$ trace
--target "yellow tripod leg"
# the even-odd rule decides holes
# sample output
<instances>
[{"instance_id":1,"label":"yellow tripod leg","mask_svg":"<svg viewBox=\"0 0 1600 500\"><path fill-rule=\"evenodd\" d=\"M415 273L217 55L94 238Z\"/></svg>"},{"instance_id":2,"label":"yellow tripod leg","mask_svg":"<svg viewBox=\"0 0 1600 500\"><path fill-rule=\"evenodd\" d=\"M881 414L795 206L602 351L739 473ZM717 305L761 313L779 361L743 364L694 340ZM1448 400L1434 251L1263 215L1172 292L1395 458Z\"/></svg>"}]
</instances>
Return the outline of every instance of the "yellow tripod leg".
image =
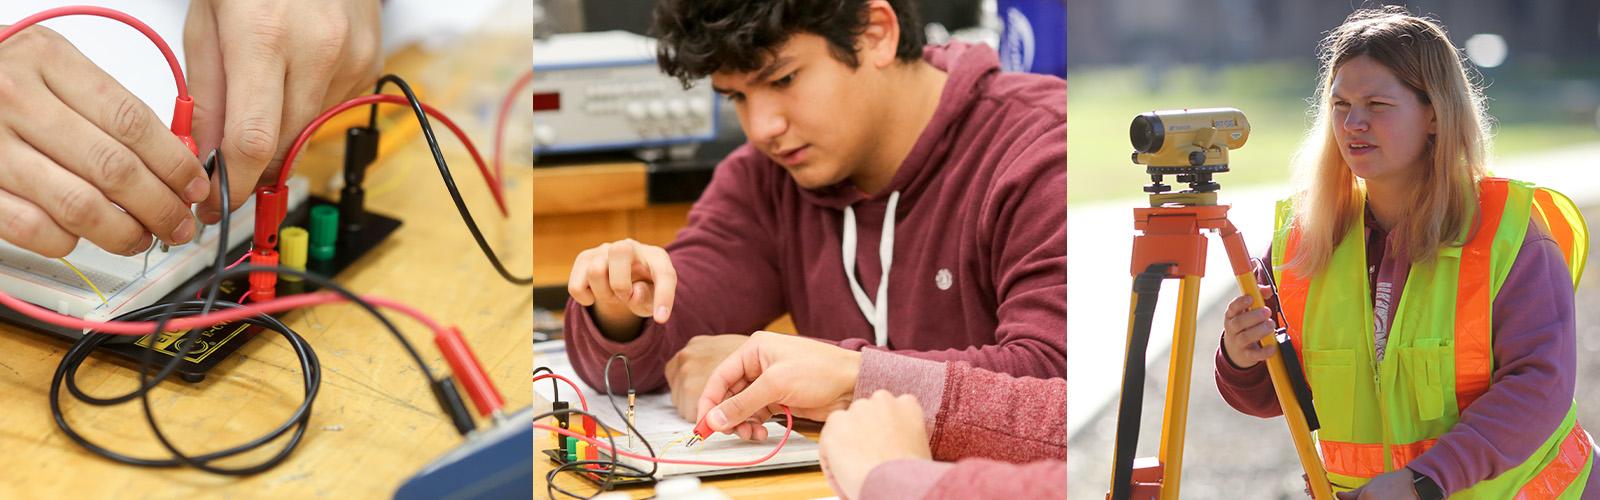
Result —
<instances>
[{"instance_id":1,"label":"yellow tripod leg","mask_svg":"<svg viewBox=\"0 0 1600 500\"><path fill-rule=\"evenodd\" d=\"M1164 500L1179 499L1180 484L1194 351L1194 338L1201 276L1188 275L1182 278L1178 301L1179 315L1176 319L1170 356L1167 395L1164 411L1160 458L1163 468L1163 476L1160 497Z\"/></svg>"},{"instance_id":2,"label":"yellow tripod leg","mask_svg":"<svg viewBox=\"0 0 1600 500\"><path fill-rule=\"evenodd\" d=\"M1308 424L1289 382L1286 365L1281 355L1277 353L1277 347L1275 339L1269 336L1261 340L1261 345L1273 349L1273 355L1266 361L1274 390L1290 429L1291 436L1299 458L1308 478L1312 495L1315 500L1330 500L1334 498L1326 473L1311 436ZM1251 298L1251 309L1266 307L1252 273L1244 273L1236 276L1241 292Z\"/></svg>"}]
</instances>

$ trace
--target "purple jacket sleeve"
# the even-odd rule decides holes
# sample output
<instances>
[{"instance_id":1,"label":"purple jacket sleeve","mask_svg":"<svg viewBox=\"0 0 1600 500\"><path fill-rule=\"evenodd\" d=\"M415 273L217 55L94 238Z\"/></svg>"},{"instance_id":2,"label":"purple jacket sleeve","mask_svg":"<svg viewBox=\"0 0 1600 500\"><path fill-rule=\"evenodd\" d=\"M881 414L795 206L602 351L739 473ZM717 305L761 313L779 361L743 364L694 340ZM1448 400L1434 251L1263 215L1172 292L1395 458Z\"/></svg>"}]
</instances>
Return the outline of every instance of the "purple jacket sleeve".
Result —
<instances>
[{"instance_id":1,"label":"purple jacket sleeve","mask_svg":"<svg viewBox=\"0 0 1600 500\"><path fill-rule=\"evenodd\" d=\"M636 389L643 392L666 387L664 364L695 335L754 332L783 314L782 289L770 285L781 281L775 261L774 237L767 228L776 227L774 213L756 209L767 205L753 201L764 192L753 174L759 154L752 150L740 150L719 164L707 189L691 209L686 226L666 248L679 278L670 320L662 325L646 318L640 335L629 342L616 342L600 333L589 310L570 299L564 316L569 358L578 374L593 387L600 387L604 363L614 352L628 355ZM612 370L612 386L621 388L626 382L620 370Z\"/></svg>"},{"instance_id":2,"label":"purple jacket sleeve","mask_svg":"<svg viewBox=\"0 0 1600 500\"><path fill-rule=\"evenodd\" d=\"M1488 390L1464 410L1460 420L1428 450L1407 466L1435 480L1449 495L1508 470L1528 459L1561 423L1571 406L1576 382L1576 330L1571 275L1557 244L1534 225L1493 303L1494 356L1496 363Z\"/></svg>"},{"instance_id":3,"label":"purple jacket sleeve","mask_svg":"<svg viewBox=\"0 0 1600 500\"><path fill-rule=\"evenodd\" d=\"M899 354L938 361L965 361L981 369L1023 376L1047 378L1066 376L1066 229L1066 121L1061 122L1009 157L1011 166L1000 177L993 196L980 209L990 213L978 236L989 243L987 261L992 268L997 321L994 344L936 351L895 350ZM847 339L838 345L858 351L873 344L866 339Z\"/></svg>"},{"instance_id":4,"label":"purple jacket sleeve","mask_svg":"<svg viewBox=\"0 0 1600 500\"><path fill-rule=\"evenodd\" d=\"M1003 491L1057 491L1064 495L1066 449L1066 379L1041 379L1006 375L975 368L965 362L939 363L871 350L864 351L855 397L865 397L879 389L916 396L929 416L931 454L936 461L964 460L956 465L912 460L881 464L871 472L863 486L863 498L874 498L872 490L912 499L920 489L906 490L907 482L933 486L925 492L936 498L963 498L980 488L985 495ZM1058 481L1026 481L1026 485L1011 484L1000 490L971 479L992 472L1008 473L1041 470L1044 476L1007 476L1013 484L1016 477L1062 478ZM934 479L943 474L956 474L957 480Z\"/></svg>"},{"instance_id":5,"label":"purple jacket sleeve","mask_svg":"<svg viewBox=\"0 0 1600 500\"><path fill-rule=\"evenodd\" d=\"M1067 469L1065 460L1047 460L1018 464L975 458L952 463L915 460L899 460L881 464L870 472L861 489L861 500L913 498L930 499L990 499L1001 500L1067 498Z\"/></svg>"}]
</instances>

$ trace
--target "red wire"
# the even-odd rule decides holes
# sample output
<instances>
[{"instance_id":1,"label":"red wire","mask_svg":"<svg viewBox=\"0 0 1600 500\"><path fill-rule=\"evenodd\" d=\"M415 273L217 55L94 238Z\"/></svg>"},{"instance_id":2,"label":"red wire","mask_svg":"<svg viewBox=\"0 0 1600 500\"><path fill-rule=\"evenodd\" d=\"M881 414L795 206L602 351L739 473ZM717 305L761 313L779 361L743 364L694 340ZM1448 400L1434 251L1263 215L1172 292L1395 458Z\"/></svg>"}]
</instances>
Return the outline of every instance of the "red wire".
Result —
<instances>
[{"instance_id":1,"label":"red wire","mask_svg":"<svg viewBox=\"0 0 1600 500\"><path fill-rule=\"evenodd\" d=\"M175 55L162 37L146 24L123 12L107 8L92 6L67 6L45 10L27 17L11 25L0 31L0 41L4 41L21 30L45 20L65 16L84 15L101 17L119 21L137 30L155 44L167 61L176 83L178 98L181 100L188 99L189 95L182 69Z\"/></svg>"},{"instance_id":2,"label":"red wire","mask_svg":"<svg viewBox=\"0 0 1600 500\"><path fill-rule=\"evenodd\" d=\"M617 455L663 464L698 465L732 467L750 466L759 464L774 457L786 443L792 432L793 424L793 416L788 406L783 406L786 418L786 427L785 432L776 447L767 454L757 459L741 462L723 462L671 459L652 457L614 449L606 442L564 429L543 424L533 424L534 428L555 432L559 434L580 439L595 447L609 451Z\"/></svg>"},{"instance_id":3,"label":"red wire","mask_svg":"<svg viewBox=\"0 0 1600 500\"><path fill-rule=\"evenodd\" d=\"M264 314L269 314L307 306L335 303L347 301L344 297L332 292L323 291L307 294L295 295L219 311L204 315L176 318L168 322L167 327L172 330L184 330L205 327ZM102 333L120 335L145 335L151 333L156 326L156 322L92 321L56 313L27 302L0 291L0 304L39 321L66 328L93 330ZM381 297L360 295L361 299L375 306L390 309L410 317L423 324L436 334L445 331L445 327L415 308L400 302Z\"/></svg>"},{"instance_id":4,"label":"red wire","mask_svg":"<svg viewBox=\"0 0 1600 500\"><path fill-rule=\"evenodd\" d=\"M493 168L495 177L503 183L504 179L502 160L503 141L509 116L517 98L521 91L530 84L534 72L530 69L519 77L514 83L501 102L496 122L495 131L493 138Z\"/></svg>"},{"instance_id":5,"label":"red wire","mask_svg":"<svg viewBox=\"0 0 1600 500\"><path fill-rule=\"evenodd\" d=\"M541 380L552 378L564 382L573 389L577 395L583 410L588 412L589 408L586 399L581 389L571 380L559 375L552 373L548 373L535 376L532 380L533 384Z\"/></svg>"},{"instance_id":6,"label":"red wire","mask_svg":"<svg viewBox=\"0 0 1600 500\"><path fill-rule=\"evenodd\" d=\"M387 94L372 94L358 97L344 102L325 111L308 124L301 132L287 151L277 182L277 189L283 192L293 164L300 151L318 129L331 118L344 111L355 107L380 103L410 105L404 96ZM498 178L491 174L487 166L471 140L450 118L435 108L423 103L424 111L450 129L466 147L486 182L502 215L508 216L508 211Z\"/></svg>"},{"instance_id":7,"label":"red wire","mask_svg":"<svg viewBox=\"0 0 1600 500\"><path fill-rule=\"evenodd\" d=\"M234 262L223 269L225 271L235 267L250 257L251 253L247 252ZM204 289L196 292L196 300L202 299ZM248 291L245 295L240 297L239 303L243 303L245 297L249 295Z\"/></svg>"}]
</instances>

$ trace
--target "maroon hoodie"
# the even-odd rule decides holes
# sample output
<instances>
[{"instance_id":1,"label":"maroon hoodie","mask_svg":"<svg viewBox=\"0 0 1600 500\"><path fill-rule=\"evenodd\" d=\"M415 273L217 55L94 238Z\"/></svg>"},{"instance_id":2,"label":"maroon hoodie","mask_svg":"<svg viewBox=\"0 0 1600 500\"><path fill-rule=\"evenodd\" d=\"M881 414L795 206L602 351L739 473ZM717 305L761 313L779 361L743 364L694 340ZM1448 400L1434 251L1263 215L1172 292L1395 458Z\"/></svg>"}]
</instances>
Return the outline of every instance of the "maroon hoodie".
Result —
<instances>
[{"instance_id":1,"label":"maroon hoodie","mask_svg":"<svg viewBox=\"0 0 1600 500\"><path fill-rule=\"evenodd\" d=\"M619 351L630 357L636 389L646 391L665 387L664 364L695 335L754 332L789 312L800 334L856 350L875 344L874 328L862 311L846 276L842 254L846 207L852 207L856 220L856 277L867 301L888 302L886 350L937 361L960 360L984 369L1020 376L1066 377L1066 83L1058 78L1000 71L995 51L985 46L956 43L925 48L924 59L949 75L933 117L884 190L868 196L846 182L816 191L800 188L786 171L747 143L719 164L711 182L689 214L688 224L666 248L680 279L670 321L660 325L646 318L641 336L623 344L600 334L588 309L570 300L564 318L569 357L584 381L598 387L605 358ZM877 296L883 267L879 255L884 215L892 192L897 193L886 300ZM626 384L619 371L611 383Z\"/></svg>"}]
</instances>

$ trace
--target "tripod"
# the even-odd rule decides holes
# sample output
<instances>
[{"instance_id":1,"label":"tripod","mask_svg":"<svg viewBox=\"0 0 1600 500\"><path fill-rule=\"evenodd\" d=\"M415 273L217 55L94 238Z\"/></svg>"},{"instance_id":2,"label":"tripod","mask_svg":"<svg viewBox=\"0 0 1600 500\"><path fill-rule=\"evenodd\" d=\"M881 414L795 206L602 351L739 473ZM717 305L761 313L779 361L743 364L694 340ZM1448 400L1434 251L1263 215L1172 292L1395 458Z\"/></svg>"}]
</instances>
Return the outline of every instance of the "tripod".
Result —
<instances>
[{"instance_id":1,"label":"tripod","mask_svg":"<svg viewBox=\"0 0 1600 500\"><path fill-rule=\"evenodd\" d=\"M1218 231L1241 292L1252 298L1252 309L1265 306L1254 279L1243 237L1227 218L1228 205L1218 205L1214 182L1203 192L1166 193L1158 181L1149 198L1151 208L1135 208L1135 229L1143 233L1134 237L1131 270L1135 276L1118 424L1110 499L1151 498L1178 499L1193 358L1196 310L1200 283L1204 273L1207 241L1202 231ZM1262 338L1261 345L1279 349L1266 361L1274 390L1282 408L1301 464L1306 473L1314 500L1332 500L1331 488L1310 434L1318 427L1309 391L1285 329L1280 328L1274 338ZM1179 279L1181 283L1178 299L1179 315L1174 329L1159 457L1135 460L1145 376L1144 361L1160 287L1165 279Z\"/></svg>"}]
</instances>

